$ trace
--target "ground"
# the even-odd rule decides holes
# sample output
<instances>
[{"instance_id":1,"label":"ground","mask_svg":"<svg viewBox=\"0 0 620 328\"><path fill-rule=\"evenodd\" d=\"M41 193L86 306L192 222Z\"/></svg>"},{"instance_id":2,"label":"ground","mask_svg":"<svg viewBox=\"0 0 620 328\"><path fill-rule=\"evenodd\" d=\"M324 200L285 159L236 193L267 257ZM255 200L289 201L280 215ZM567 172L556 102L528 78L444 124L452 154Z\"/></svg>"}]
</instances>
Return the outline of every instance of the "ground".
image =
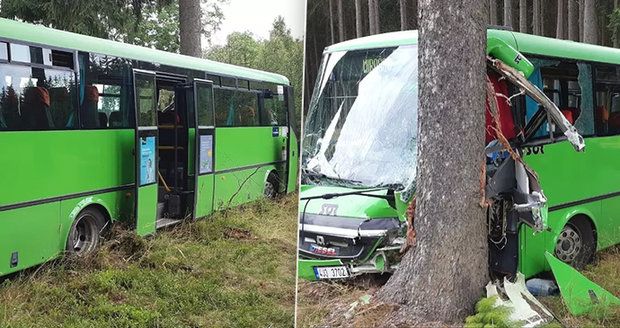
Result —
<instances>
[{"instance_id":1,"label":"ground","mask_svg":"<svg viewBox=\"0 0 620 328\"><path fill-rule=\"evenodd\" d=\"M357 306L355 310L351 311L351 305L366 295L371 295L383 285L389 277L385 275L367 275L347 281L319 282L309 282L300 280L298 288L297 321L299 328L328 326L333 327L341 326L346 327L381 327L385 316L391 314L393 309L388 305L377 305L372 303L372 296L370 304ZM575 317L570 315L559 296L541 298L542 302L549 307L559 320L549 327L561 326L572 327L620 327L620 308L597 311L587 316ZM587 277L608 290L615 295L620 297L620 245L599 253L595 262L582 271Z\"/></svg>"},{"instance_id":2,"label":"ground","mask_svg":"<svg viewBox=\"0 0 620 328\"><path fill-rule=\"evenodd\" d=\"M121 229L115 229L98 253L89 258L57 260L0 281L0 327L96 327L292 327L294 318L297 194L292 194L274 202L264 200L238 208L218 213L210 218L160 231L154 237L142 238Z\"/></svg>"}]
</instances>

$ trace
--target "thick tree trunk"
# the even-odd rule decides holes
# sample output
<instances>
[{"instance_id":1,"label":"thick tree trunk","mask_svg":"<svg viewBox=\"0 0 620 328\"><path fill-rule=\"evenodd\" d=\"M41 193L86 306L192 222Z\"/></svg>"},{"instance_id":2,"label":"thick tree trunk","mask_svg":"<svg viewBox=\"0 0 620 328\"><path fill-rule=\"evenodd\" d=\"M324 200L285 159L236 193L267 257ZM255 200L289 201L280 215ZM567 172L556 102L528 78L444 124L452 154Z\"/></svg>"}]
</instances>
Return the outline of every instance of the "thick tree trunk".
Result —
<instances>
[{"instance_id":1,"label":"thick tree trunk","mask_svg":"<svg viewBox=\"0 0 620 328\"><path fill-rule=\"evenodd\" d=\"M362 4L362 0L355 0L356 20L356 37L359 38L363 36L363 19L362 21L363 14L362 9L363 11Z\"/></svg>"},{"instance_id":2,"label":"thick tree trunk","mask_svg":"<svg viewBox=\"0 0 620 328\"><path fill-rule=\"evenodd\" d=\"M512 0L504 0L504 18L503 25L512 28L513 24L512 13Z\"/></svg>"},{"instance_id":3,"label":"thick tree trunk","mask_svg":"<svg viewBox=\"0 0 620 328\"><path fill-rule=\"evenodd\" d=\"M475 0L420 0L419 29L419 127L415 226L417 244L404 255L399 268L377 295L380 301L401 305L395 316L409 322L438 322L462 324L464 317L473 312L475 302L484 295L484 287L487 282L487 241L485 211L479 206L480 194L480 165L483 161L484 139L485 82L486 70L485 60L486 36L486 3Z\"/></svg>"},{"instance_id":4,"label":"thick tree trunk","mask_svg":"<svg viewBox=\"0 0 620 328\"><path fill-rule=\"evenodd\" d=\"M183 54L196 57L202 57L201 37L202 33L201 13L200 0L179 0L179 23L180 45L180 52Z\"/></svg>"},{"instance_id":5,"label":"thick tree trunk","mask_svg":"<svg viewBox=\"0 0 620 328\"><path fill-rule=\"evenodd\" d=\"M584 0L578 0L579 2L579 41L583 42L584 38L584 20L585 22L584 15L584 9L585 5Z\"/></svg>"},{"instance_id":6,"label":"thick tree trunk","mask_svg":"<svg viewBox=\"0 0 620 328\"><path fill-rule=\"evenodd\" d=\"M400 0L400 17L401 27L401 31L404 31L408 29L408 25L407 0Z\"/></svg>"},{"instance_id":7,"label":"thick tree trunk","mask_svg":"<svg viewBox=\"0 0 620 328\"><path fill-rule=\"evenodd\" d=\"M492 25L499 25L498 21L497 6L497 0L489 0L489 24Z\"/></svg>"},{"instance_id":8,"label":"thick tree trunk","mask_svg":"<svg viewBox=\"0 0 620 328\"><path fill-rule=\"evenodd\" d=\"M527 5L527 0L519 0L519 31L523 33L527 33L528 31L528 27L527 23L528 19L527 18L528 14Z\"/></svg>"},{"instance_id":9,"label":"thick tree trunk","mask_svg":"<svg viewBox=\"0 0 620 328\"><path fill-rule=\"evenodd\" d=\"M568 0L558 0L557 13L557 21L556 34L556 38L561 39L565 39L567 38L566 31L566 1Z\"/></svg>"},{"instance_id":10,"label":"thick tree trunk","mask_svg":"<svg viewBox=\"0 0 620 328\"><path fill-rule=\"evenodd\" d=\"M329 19L331 42L330 44L332 44L336 43L335 38L335 29L333 15L334 11L333 10L333 0L329 0Z\"/></svg>"},{"instance_id":11,"label":"thick tree trunk","mask_svg":"<svg viewBox=\"0 0 620 328\"><path fill-rule=\"evenodd\" d=\"M595 0L584 0L584 12L583 16L584 20L584 31L583 42L593 44L598 44L598 23L596 9L596 4Z\"/></svg>"},{"instance_id":12,"label":"thick tree trunk","mask_svg":"<svg viewBox=\"0 0 620 328\"><path fill-rule=\"evenodd\" d=\"M537 35L541 35L542 34L541 25L541 0L533 0L533 18L532 22L533 30L533 34Z\"/></svg>"},{"instance_id":13,"label":"thick tree trunk","mask_svg":"<svg viewBox=\"0 0 620 328\"><path fill-rule=\"evenodd\" d=\"M344 19L343 4L343 0L337 0L337 5L338 23L339 41L341 42L345 41L345 32Z\"/></svg>"},{"instance_id":14,"label":"thick tree trunk","mask_svg":"<svg viewBox=\"0 0 620 328\"><path fill-rule=\"evenodd\" d=\"M568 40L579 41L579 5L577 0L568 0L568 5L567 3L568 11L567 23L568 35Z\"/></svg>"}]
</instances>

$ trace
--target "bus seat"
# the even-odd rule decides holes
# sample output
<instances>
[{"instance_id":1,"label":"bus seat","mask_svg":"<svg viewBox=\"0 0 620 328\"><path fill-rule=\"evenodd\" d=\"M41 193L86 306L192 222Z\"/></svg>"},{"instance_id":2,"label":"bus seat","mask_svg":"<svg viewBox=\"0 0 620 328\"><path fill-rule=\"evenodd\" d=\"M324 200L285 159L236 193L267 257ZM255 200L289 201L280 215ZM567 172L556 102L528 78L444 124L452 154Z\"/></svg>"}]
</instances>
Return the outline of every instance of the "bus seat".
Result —
<instances>
[{"instance_id":1,"label":"bus seat","mask_svg":"<svg viewBox=\"0 0 620 328\"><path fill-rule=\"evenodd\" d=\"M84 103L82 109L82 124L86 127L99 127L98 106L99 96L99 92L97 88L93 85L89 85L85 87L85 96Z\"/></svg>"},{"instance_id":2,"label":"bus seat","mask_svg":"<svg viewBox=\"0 0 620 328\"><path fill-rule=\"evenodd\" d=\"M63 127L67 125L67 121L69 117L73 107L68 90L63 87L56 88L49 88L50 102L50 110L55 126L59 127Z\"/></svg>"},{"instance_id":3,"label":"bus seat","mask_svg":"<svg viewBox=\"0 0 620 328\"><path fill-rule=\"evenodd\" d=\"M24 89L24 100L21 112L22 124L26 129L47 129L55 127L49 111L50 105L50 98L48 90L42 87L28 87Z\"/></svg>"},{"instance_id":4,"label":"bus seat","mask_svg":"<svg viewBox=\"0 0 620 328\"><path fill-rule=\"evenodd\" d=\"M568 121L573 125L579 116L579 109L578 109L574 107L566 107L561 109L562 114L563 114Z\"/></svg>"},{"instance_id":5,"label":"bus seat","mask_svg":"<svg viewBox=\"0 0 620 328\"><path fill-rule=\"evenodd\" d=\"M501 133L509 140L516 137L516 130L510 105L507 99L501 96L496 96L499 113L499 119L501 126ZM492 128L495 126L491 114L489 104L487 99L485 114L486 131L485 136L486 143L488 143L496 138L496 133ZM508 85L505 79L500 80L498 75L494 74L489 74L489 78L493 86L496 93L505 95L509 95Z\"/></svg>"},{"instance_id":6,"label":"bus seat","mask_svg":"<svg viewBox=\"0 0 620 328\"><path fill-rule=\"evenodd\" d=\"M114 111L110 113L109 120L109 127L114 128L122 127L122 116L120 111Z\"/></svg>"},{"instance_id":7,"label":"bus seat","mask_svg":"<svg viewBox=\"0 0 620 328\"><path fill-rule=\"evenodd\" d=\"M613 132L611 131L615 132L620 131L620 112L614 112L609 114L608 125L608 131Z\"/></svg>"},{"instance_id":8,"label":"bus seat","mask_svg":"<svg viewBox=\"0 0 620 328\"><path fill-rule=\"evenodd\" d=\"M102 127L107 127L108 125L108 118L106 114L107 113L101 112L98 113L99 119L99 126Z\"/></svg>"}]
</instances>

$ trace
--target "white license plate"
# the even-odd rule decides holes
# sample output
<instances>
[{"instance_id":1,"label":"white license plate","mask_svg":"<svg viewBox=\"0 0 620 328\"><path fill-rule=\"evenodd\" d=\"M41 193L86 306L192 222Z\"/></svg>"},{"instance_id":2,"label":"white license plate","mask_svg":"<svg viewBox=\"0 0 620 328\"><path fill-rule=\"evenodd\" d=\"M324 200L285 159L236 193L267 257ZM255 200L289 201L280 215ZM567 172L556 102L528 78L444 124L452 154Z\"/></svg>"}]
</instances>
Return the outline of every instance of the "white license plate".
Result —
<instances>
[{"instance_id":1,"label":"white license plate","mask_svg":"<svg viewBox=\"0 0 620 328\"><path fill-rule=\"evenodd\" d=\"M343 266L336 266L332 267L314 267L315 275L317 279L330 279L345 278L349 277L349 273L347 267Z\"/></svg>"}]
</instances>

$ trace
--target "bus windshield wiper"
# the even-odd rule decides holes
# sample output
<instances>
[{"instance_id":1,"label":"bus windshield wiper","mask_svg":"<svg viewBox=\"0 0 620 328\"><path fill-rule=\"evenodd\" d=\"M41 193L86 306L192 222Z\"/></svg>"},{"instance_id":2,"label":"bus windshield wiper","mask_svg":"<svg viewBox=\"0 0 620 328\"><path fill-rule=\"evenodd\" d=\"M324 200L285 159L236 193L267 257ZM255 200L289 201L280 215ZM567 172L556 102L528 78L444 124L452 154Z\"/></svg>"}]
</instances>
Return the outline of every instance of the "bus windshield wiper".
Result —
<instances>
[{"instance_id":1,"label":"bus windshield wiper","mask_svg":"<svg viewBox=\"0 0 620 328\"><path fill-rule=\"evenodd\" d=\"M394 192L388 189L388 193L385 195L367 194L373 192L386 190L386 188L377 188L375 189L370 189L358 190L349 192L335 193L328 193L320 195L314 196L300 197L300 200L325 199L332 199L345 196L356 195L384 199L389 202L395 200Z\"/></svg>"}]
</instances>

